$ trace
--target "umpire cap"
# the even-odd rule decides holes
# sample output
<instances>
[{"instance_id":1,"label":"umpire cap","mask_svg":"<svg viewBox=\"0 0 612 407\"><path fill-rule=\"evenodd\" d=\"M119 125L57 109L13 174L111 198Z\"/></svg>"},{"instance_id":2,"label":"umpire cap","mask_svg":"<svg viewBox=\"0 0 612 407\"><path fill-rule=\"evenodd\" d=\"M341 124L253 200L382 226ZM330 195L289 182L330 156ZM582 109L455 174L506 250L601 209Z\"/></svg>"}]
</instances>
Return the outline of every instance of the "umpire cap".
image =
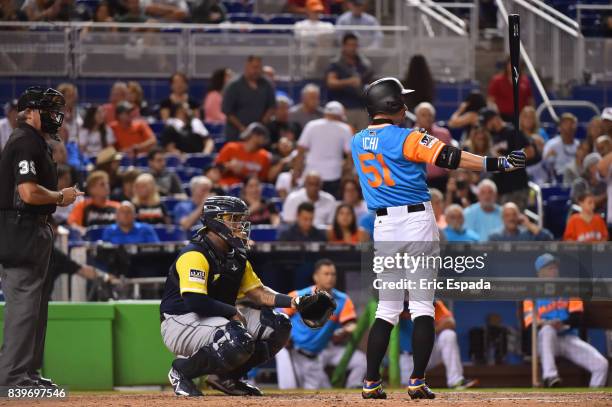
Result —
<instances>
[{"instance_id":1,"label":"umpire cap","mask_svg":"<svg viewBox=\"0 0 612 407\"><path fill-rule=\"evenodd\" d=\"M401 110L405 105L405 101L404 96L415 91L410 89L405 89L398 79L391 77L386 77L377 80L368 85L365 91L366 106L368 113L372 118L377 113L390 114L394 114Z\"/></svg>"}]
</instances>

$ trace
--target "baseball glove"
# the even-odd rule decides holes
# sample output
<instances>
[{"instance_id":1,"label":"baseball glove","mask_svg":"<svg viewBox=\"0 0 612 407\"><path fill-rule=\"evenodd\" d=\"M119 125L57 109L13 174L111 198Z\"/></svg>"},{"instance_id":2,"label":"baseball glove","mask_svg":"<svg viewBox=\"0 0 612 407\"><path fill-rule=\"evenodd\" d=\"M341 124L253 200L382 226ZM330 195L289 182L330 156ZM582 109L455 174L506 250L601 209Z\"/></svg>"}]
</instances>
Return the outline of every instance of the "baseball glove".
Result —
<instances>
[{"instance_id":1,"label":"baseball glove","mask_svg":"<svg viewBox=\"0 0 612 407\"><path fill-rule=\"evenodd\" d=\"M336 307L336 302L332 296L326 291L317 291L313 294L309 294L296 298L296 307L304 323L310 328L315 329L322 327L330 318Z\"/></svg>"}]
</instances>

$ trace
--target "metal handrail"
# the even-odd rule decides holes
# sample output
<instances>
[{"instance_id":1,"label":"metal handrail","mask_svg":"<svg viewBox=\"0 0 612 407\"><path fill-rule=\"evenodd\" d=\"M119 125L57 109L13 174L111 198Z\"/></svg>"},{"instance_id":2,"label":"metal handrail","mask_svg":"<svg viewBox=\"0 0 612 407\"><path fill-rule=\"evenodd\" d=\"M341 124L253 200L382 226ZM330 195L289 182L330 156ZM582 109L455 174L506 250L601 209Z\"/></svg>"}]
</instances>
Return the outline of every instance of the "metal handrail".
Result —
<instances>
[{"instance_id":1,"label":"metal handrail","mask_svg":"<svg viewBox=\"0 0 612 407\"><path fill-rule=\"evenodd\" d=\"M597 105L589 101L571 100L553 100L548 103L553 106L578 107L588 108L594 111L596 115L600 115L601 111ZM542 112L546 107L545 103L541 103L536 109L536 113L538 120Z\"/></svg>"},{"instance_id":2,"label":"metal handrail","mask_svg":"<svg viewBox=\"0 0 612 407\"><path fill-rule=\"evenodd\" d=\"M442 16L439 12L434 11L432 7L425 3L425 1L417 0L409 0L408 3L409 5L418 7L420 11L433 19L437 21L451 31L460 36L467 36L467 31L459 26L456 25L446 17Z\"/></svg>"},{"instance_id":3,"label":"metal handrail","mask_svg":"<svg viewBox=\"0 0 612 407\"><path fill-rule=\"evenodd\" d=\"M546 91L533 65L531 60L524 47L522 41L520 41L520 50L521 56L535 84L538 91L542 97L543 101L543 104L545 104L551 116L554 120L558 122L559 118L554 110L550 100ZM508 13L505 5L502 0L495 0L498 7L499 12L502 14L502 18L505 24L507 24L508 17Z\"/></svg>"},{"instance_id":4,"label":"metal handrail","mask_svg":"<svg viewBox=\"0 0 612 407\"><path fill-rule=\"evenodd\" d=\"M577 21L575 21L566 15L542 1L540 0L527 0L530 1L539 8L544 10L547 13L556 17L561 20L563 20L568 24L572 26L576 29L579 29L579 25Z\"/></svg>"},{"instance_id":5,"label":"metal handrail","mask_svg":"<svg viewBox=\"0 0 612 407\"><path fill-rule=\"evenodd\" d=\"M577 29L573 29L562 24L556 19L550 16L550 15L529 3L525 0L511 0L527 9L561 30L574 37L578 38L582 35Z\"/></svg>"},{"instance_id":6,"label":"metal handrail","mask_svg":"<svg viewBox=\"0 0 612 407\"><path fill-rule=\"evenodd\" d=\"M450 20L451 20L457 25L463 29L466 29L466 22L451 12L444 7L451 5L455 7L465 8L474 7L474 5L468 3L467 6L463 5L459 6L458 4L452 3L437 3L430 0L423 0L426 4L445 16Z\"/></svg>"}]
</instances>

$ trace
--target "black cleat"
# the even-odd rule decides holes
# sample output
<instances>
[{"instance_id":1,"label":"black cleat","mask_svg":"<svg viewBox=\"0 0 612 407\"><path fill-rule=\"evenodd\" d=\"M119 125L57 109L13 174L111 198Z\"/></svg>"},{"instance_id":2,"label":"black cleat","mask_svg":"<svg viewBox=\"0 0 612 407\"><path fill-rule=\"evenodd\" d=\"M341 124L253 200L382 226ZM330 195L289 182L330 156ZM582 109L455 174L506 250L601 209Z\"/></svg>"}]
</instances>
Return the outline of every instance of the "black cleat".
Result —
<instances>
[{"instance_id":1,"label":"black cleat","mask_svg":"<svg viewBox=\"0 0 612 407\"><path fill-rule=\"evenodd\" d=\"M561 380L558 376L552 376L554 377L546 378L544 380L544 386L548 388L560 387L562 381Z\"/></svg>"},{"instance_id":2,"label":"black cleat","mask_svg":"<svg viewBox=\"0 0 612 407\"><path fill-rule=\"evenodd\" d=\"M413 399L435 399L435 395L427 385L424 379L410 379L409 385L407 389L409 396Z\"/></svg>"},{"instance_id":3,"label":"black cleat","mask_svg":"<svg viewBox=\"0 0 612 407\"><path fill-rule=\"evenodd\" d=\"M388 397L384 391L382 384L382 380L377 381L368 385L365 381L362 390L362 399L385 399Z\"/></svg>"},{"instance_id":4,"label":"black cleat","mask_svg":"<svg viewBox=\"0 0 612 407\"><path fill-rule=\"evenodd\" d=\"M235 396L263 396L263 392L255 386L241 380L229 378L225 378L215 375L209 375L206 380L206 383L213 388L228 395Z\"/></svg>"},{"instance_id":5,"label":"black cleat","mask_svg":"<svg viewBox=\"0 0 612 407\"><path fill-rule=\"evenodd\" d=\"M36 373L32 374L29 374L29 377L43 387L48 388L56 388L59 386L51 380L52 379L42 377L40 374Z\"/></svg>"},{"instance_id":6,"label":"black cleat","mask_svg":"<svg viewBox=\"0 0 612 407\"><path fill-rule=\"evenodd\" d=\"M168 374L168 378L177 396L194 397L198 397L203 396L203 394L190 379L186 378L179 372L172 367Z\"/></svg>"}]
</instances>

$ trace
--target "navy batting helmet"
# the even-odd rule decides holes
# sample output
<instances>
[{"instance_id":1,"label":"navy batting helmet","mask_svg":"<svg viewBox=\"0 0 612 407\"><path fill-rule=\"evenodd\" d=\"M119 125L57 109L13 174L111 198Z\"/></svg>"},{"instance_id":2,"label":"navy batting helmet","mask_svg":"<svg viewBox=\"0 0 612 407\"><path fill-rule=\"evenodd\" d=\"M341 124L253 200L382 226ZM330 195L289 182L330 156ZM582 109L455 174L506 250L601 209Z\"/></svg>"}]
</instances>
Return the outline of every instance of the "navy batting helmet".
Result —
<instances>
[{"instance_id":1,"label":"navy batting helmet","mask_svg":"<svg viewBox=\"0 0 612 407\"><path fill-rule=\"evenodd\" d=\"M242 251L246 251L250 234L250 222L247 220L249 213L248 207L244 201L239 198L231 196L214 196L209 198L205 201L200 219L204 227L203 231L210 230L218 235L232 248Z\"/></svg>"},{"instance_id":2,"label":"navy batting helmet","mask_svg":"<svg viewBox=\"0 0 612 407\"><path fill-rule=\"evenodd\" d=\"M391 77L386 77L377 80L368 85L365 91L366 107L371 118L378 113L387 114L394 114L401 110L405 105L405 95L414 91L409 89L405 89L398 79Z\"/></svg>"}]
</instances>

